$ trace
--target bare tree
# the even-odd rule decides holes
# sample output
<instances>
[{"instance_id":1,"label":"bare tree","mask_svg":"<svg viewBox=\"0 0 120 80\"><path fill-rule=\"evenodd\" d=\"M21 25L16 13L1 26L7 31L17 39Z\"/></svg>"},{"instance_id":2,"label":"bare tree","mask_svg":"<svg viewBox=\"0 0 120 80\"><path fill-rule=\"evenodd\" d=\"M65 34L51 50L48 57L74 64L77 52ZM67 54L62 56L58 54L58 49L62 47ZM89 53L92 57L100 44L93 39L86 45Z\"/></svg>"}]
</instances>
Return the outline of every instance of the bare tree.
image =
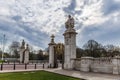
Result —
<instances>
[{"instance_id":1,"label":"bare tree","mask_svg":"<svg viewBox=\"0 0 120 80\"><path fill-rule=\"evenodd\" d=\"M13 41L9 47L11 54L13 57L18 58L19 57L18 50L19 52L20 43L16 41Z\"/></svg>"},{"instance_id":2,"label":"bare tree","mask_svg":"<svg viewBox=\"0 0 120 80\"><path fill-rule=\"evenodd\" d=\"M104 46L105 51L106 49L107 55L107 56L112 57L117 56L115 55L120 55L120 48L117 46L115 46L111 44Z\"/></svg>"},{"instance_id":3,"label":"bare tree","mask_svg":"<svg viewBox=\"0 0 120 80\"><path fill-rule=\"evenodd\" d=\"M85 51L86 54L84 55L86 56L99 57L101 56L101 53L103 49L103 46L96 41L94 40L89 40L83 47Z\"/></svg>"}]
</instances>

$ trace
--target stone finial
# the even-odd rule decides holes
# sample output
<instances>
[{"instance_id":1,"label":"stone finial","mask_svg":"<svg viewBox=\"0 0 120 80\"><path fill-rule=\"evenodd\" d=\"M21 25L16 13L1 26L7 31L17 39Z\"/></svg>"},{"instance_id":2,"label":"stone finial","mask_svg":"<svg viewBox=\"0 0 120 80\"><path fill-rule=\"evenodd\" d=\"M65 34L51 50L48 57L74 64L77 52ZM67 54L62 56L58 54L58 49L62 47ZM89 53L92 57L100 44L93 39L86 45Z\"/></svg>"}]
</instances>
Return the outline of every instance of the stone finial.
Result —
<instances>
[{"instance_id":1,"label":"stone finial","mask_svg":"<svg viewBox=\"0 0 120 80\"><path fill-rule=\"evenodd\" d=\"M26 49L29 49L29 45L27 43L26 45Z\"/></svg>"},{"instance_id":2,"label":"stone finial","mask_svg":"<svg viewBox=\"0 0 120 80\"><path fill-rule=\"evenodd\" d=\"M69 29L74 28L74 19L75 18L71 17L71 15L68 15L68 19L65 23L66 30L67 29Z\"/></svg>"},{"instance_id":3,"label":"stone finial","mask_svg":"<svg viewBox=\"0 0 120 80\"><path fill-rule=\"evenodd\" d=\"M51 43L54 43L54 39L55 37L52 33L51 38Z\"/></svg>"}]
</instances>

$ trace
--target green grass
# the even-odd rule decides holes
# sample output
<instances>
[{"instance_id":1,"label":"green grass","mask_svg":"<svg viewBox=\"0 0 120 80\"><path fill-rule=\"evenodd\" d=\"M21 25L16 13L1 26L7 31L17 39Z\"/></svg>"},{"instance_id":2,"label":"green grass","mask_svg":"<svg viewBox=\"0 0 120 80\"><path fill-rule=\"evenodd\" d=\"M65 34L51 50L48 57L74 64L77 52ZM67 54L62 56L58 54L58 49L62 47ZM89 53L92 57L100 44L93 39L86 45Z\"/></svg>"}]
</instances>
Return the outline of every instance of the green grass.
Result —
<instances>
[{"instance_id":1,"label":"green grass","mask_svg":"<svg viewBox=\"0 0 120 80\"><path fill-rule=\"evenodd\" d=\"M61 75L57 74L44 71L35 71L31 72L22 72L8 73L1 73L0 76L0 80L81 80L76 78L75 78Z\"/></svg>"},{"instance_id":2,"label":"green grass","mask_svg":"<svg viewBox=\"0 0 120 80\"><path fill-rule=\"evenodd\" d=\"M4 62L4 60L0 60L0 64Z\"/></svg>"}]
</instances>

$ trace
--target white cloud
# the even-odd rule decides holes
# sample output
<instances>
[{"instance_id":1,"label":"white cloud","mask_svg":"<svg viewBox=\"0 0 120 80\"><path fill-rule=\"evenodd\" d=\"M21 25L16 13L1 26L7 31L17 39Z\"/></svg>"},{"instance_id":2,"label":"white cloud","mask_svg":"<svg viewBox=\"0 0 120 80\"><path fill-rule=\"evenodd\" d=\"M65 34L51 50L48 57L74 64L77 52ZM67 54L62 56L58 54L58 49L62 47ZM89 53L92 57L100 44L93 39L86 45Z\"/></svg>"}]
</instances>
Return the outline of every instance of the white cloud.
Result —
<instances>
[{"instance_id":1,"label":"white cloud","mask_svg":"<svg viewBox=\"0 0 120 80\"><path fill-rule=\"evenodd\" d=\"M84 4L86 3L82 4L83 6L82 10L82 14L80 15L76 15L76 17L80 20L78 21L82 21L83 25L87 26L90 25L96 24L100 24L106 21L108 19L104 16L103 15L102 8L103 4L102 0L89 0L88 3L89 4Z\"/></svg>"},{"instance_id":2,"label":"white cloud","mask_svg":"<svg viewBox=\"0 0 120 80\"><path fill-rule=\"evenodd\" d=\"M18 15L21 16L21 21L28 23L33 23L30 27L37 30L42 31L50 35L54 33L55 34L60 31L60 30L62 26L60 25L64 25L65 21L65 19L66 13L62 10L63 8L68 6L69 5L71 0L30 0L32 1L26 0L12 0L12 3L7 6L8 7L10 6L11 9L8 8L9 11L10 9L10 13L13 17L14 16ZM103 5L102 0L87 0L89 1L83 0L76 0L76 9L74 9L80 11L81 9L82 13L81 15L77 14L75 16L78 20L78 22L82 22L83 25L88 26L86 25L98 24L102 23L107 19L103 17L103 13L101 11L102 3ZM6 9L3 10L7 10L7 7Z\"/></svg>"},{"instance_id":3,"label":"white cloud","mask_svg":"<svg viewBox=\"0 0 120 80\"><path fill-rule=\"evenodd\" d=\"M5 16L10 16L11 15L10 12L11 9L10 8L11 4L12 6L14 2L14 0L9 0L11 1L7 0L0 0L0 15Z\"/></svg>"},{"instance_id":4,"label":"white cloud","mask_svg":"<svg viewBox=\"0 0 120 80\"><path fill-rule=\"evenodd\" d=\"M69 5L73 6L71 4L72 0L0 0L0 17L1 21L5 19L6 19L7 22L14 24L14 29L12 28L13 30L10 34L11 35L15 34L14 33L17 35L14 35L13 39L21 39L23 38L33 45L37 44L37 42L35 38L33 41L35 42L31 42L29 39L30 39L29 35L31 35L31 37L38 37L39 35L36 31L38 31L42 33L44 33L50 36L52 34L56 34L56 35L61 37L62 35L61 30L61 29L65 29L63 27L65 22L67 18L66 15L70 14L63 9L69 6ZM69 11L73 12L74 17L76 22L76 26L79 37L79 39L84 37L82 34L86 27L99 27L99 25L107 23L111 19L113 19L113 26L116 24L118 24L119 19L120 20L119 16L120 16L119 12L117 11L111 14L106 16L102 10L103 8L104 0L74 0L76 1L75 5L75 9L70 10ZM38 43L39 45L40 43L40 42L44 43L45 41L46 45L48 42L49 41L44 38L45 40L39 42ZM33 31L34 32L29 33L29 30L25 30L24 28L32 29ZM7 17L10 18L15 17L16 19L10 20L3 17ZM103 34L98 31L98 33L96 33L96 36ZM107 30L105 26L101 26L101 28ZM108 27L112 30L113 27L110 26L106 26ZM24 35L21 33L17 34L16 33L19 32L23 32L24 34ZM114 0L117 1L119 2L119 0ZM6 32L9 35L9 31L8 33ZM60 35L57 34L61 33ZM40 36L38 39L41 38ZM19 18L16 18L18 16ZM6 31L2 31L4 32ZM36 43L34 44L32 43Z\"/></svg>"},{"instance_id":5,"label":"white cloud","mask_svg":"<svg viewBox=\"0 0 120 80\"><path fill-rule=\"evenodd\" d=\"M120 0L115 0L116 2L120 2Z\"/></svg>"},{"instance_id":6,"label":"white cloud","mask_svg":"<svg viewBox=\"0 0 120 80\"><path fill-rule=\"evenodd\" d=\"M48 1L42 0L30 0L32 1L26 0L16 0L15 4L11 7L11 15L18 15L22 17L22 21L25 22L33 23L35 24L31 26L31 28L35 28L36 29L44 32L48 34L57 33L60 29L61 25L64 24L65 15L63 11L62 12L62 8L68 5L69 4L68 1L70 0L59 0L61 1L57 0L46 0Z\"/></svg>"}]
</instances>

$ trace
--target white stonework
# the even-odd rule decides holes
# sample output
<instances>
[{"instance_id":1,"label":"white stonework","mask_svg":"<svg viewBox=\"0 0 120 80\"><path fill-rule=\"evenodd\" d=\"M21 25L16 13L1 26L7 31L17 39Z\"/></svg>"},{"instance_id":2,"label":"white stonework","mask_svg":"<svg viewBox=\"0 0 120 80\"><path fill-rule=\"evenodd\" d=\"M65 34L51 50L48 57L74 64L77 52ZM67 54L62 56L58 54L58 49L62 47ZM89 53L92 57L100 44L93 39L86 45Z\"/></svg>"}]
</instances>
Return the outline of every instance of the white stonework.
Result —
<instances>
[{"instance_id":1,"label":"white stonework","mask_svg":"<svg viewBox=\"0 0 120 80\"><path fill-rule=\"evenodd\" d=\"M83 57L79 59L73 59L74 65L74 69L87 72L94 72L103 73L116 74L120 74L120 58L115 58L117 57L111 58L97 58L87 57Z\"/></svg>"},{"instance_id":2,"label":"white stonework","mask_svg":"<svg viewBox=\"0 0 120 80\"><path fill-rule=\"evenodd\" d=\"M25 47L25 43L23 39L22 44L20 48L19 55L20 53L20 63L29 63L29 51L28 44L26 45L26 49Z\"/></svg>"},{"instance_id":3,"label":"white stonework","mask_svg":"<svg viewBox=\"0 0 120 80\"><path fill-rule=\"evenodd\" d=\"M80 70L83 71L87 72L91 71L90 65L93 64L92 61L93 58L91 57L82 57L81 60L81 65Z\"/></svg>"},{"instance_id":4,"label":"white stonework","mask_svg":"<svg viewBox=\"0 0 120 80\"><path fill-rule=\"evenodd\" d=\"M29 50L25 50L24 57L25 55L24 63L29 63Z\"/></svg>"},{"instance_id":5,"label":"white stonework","mask_svg":"<svg viewBox=\"0 0 120 80\"><path fill-rule=\"evenodd\" d=\"M54 41L54 35L52 35L51 38L51 42L49 44L49 65L52 69L54 66L54 58L55 60L54 56L55 52L54 54L55 49L54 51L55 44Z\"/></svg>"},{"instance_id":6,"label":"white stonework","mask_svg":"<svg viewBox=\"0 0 120 80\"><path fill-rule=\"evenodd\" d=\"M77 34L74 28L74 20L70 15L69 18L65 24L66 25L66 29L67 29L63 35L64 35L65 47L64 61L64 69L73 69L73 64L74 62L70 59L76 58L76 34Z\"/></svg>"},{"instance_id":7,"label":"white stonework","mask_svg":"<svg viewBox=\"0 0 120 80\"><path fill-rule=\"evenodd\" d=\"M23 60L24 56L23 58L24 53L23 55L25 49L20 49L19 53L20 55L20 63L23 63Z\"/></svg>"},{"instance_id":8,"label":"white stonework","mask_svg":"<svg viewBox=\"0 0 120 80\"><path fill-rule=\"evenodd\" d=\"M113 65L113 74L120 74L120 58L116 57L115 58L114 57L112 61Z\"/></svg>"},{"instance_id":9,"label":"white stonework","mask_svg":"<svg viewBox=\"0 0 120 80\"><path fill-rule=\"evenodd\" d=\"M50 67L54 67L54 45L49 45L49 63Z\"/></svg>"}]
</instances>

